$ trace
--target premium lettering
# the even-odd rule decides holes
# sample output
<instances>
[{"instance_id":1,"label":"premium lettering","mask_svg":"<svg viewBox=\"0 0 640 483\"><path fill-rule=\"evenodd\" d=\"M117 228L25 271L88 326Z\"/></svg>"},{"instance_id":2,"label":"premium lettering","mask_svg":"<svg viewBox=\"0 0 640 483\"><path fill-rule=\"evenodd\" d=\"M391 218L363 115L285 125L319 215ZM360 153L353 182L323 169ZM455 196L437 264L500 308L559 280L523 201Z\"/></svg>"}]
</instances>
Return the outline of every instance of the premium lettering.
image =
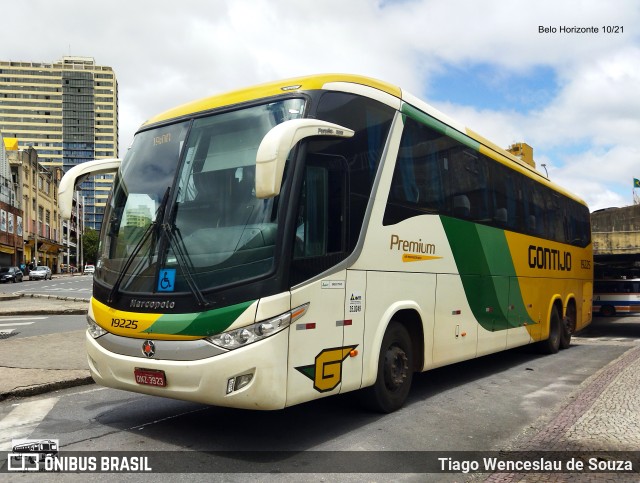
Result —
<instances>
[{"instance_id":1,"label":"premium lettering","mask_svg":"<svg viewBox=\"0 0 640 483\"><path fill-rule=\"evenodd\" d=\"M392 234L390 241L390 250L394 250L406 252L426 254L436 254L436 245L434 244L425 243L420 239L417 241L405 240L401 239L398 235Z\"/></svg>"},{"instance_id":2,"label":"premium lettering","mask_svg":"<svg viewBox=\"0 0 640 483\"><path fill-rule=\"evenodd\" d=\"M528 251L528 261L530 268L535 268L539 269L565 271L571 271L572 267L571 253L569 252L532 245L530 245Z\"/></svg>"}]
</instances>

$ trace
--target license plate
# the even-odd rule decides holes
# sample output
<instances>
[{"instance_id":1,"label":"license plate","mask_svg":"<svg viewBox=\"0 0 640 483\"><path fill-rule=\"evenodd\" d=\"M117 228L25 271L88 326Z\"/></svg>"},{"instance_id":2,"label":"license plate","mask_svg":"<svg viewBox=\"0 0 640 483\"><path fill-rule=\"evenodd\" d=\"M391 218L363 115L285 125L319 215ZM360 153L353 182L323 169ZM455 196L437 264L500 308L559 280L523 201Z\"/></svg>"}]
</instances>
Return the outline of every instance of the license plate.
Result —
<instances>
[{"instance_id":1,"label":"license plate","mask_svg":"<svg viewBox=\"0 0 640 483\"><path fill-rule=\"evenodd\" d=\"M134 371L134 376L137 384L146 385L162 387L166 387L167 383L166 378L164 371L151 369L135 368Z\"/></svg>"}]
</instances>

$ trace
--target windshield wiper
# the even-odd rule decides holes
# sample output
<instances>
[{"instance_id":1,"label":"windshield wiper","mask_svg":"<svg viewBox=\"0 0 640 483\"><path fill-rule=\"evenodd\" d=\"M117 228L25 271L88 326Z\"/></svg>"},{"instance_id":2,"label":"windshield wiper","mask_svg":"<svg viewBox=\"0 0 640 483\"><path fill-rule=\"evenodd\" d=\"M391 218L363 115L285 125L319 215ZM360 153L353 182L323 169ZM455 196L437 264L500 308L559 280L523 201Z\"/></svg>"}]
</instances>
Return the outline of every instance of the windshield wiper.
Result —
<instances>
[{"instance_id":1,"label":"windshield wiper","mask_svg":"<svg viewBox=\"0 0 640 483\"><path fill-rule=\"evenodd\" d=\"M161 226L161 220L163 219L165 210L169 199L170 187L167 187L162 200L156 211L155 220L148 226L140 239L127 259L120 273L109 294L108 303L113 303L117 294L119 293L119 288L131 265L142 247L151 235L156 233L158 227Z\"/></svg>"},{"instance_id":2,"label":"windshield wiper","mask_svg":"<svg viewBox=\"0 0 640 483\"><path fill-rule=\"evenodd\" d=\"M170 245L176 255L177 256L182 273L192 293L196 299L199 305L206 308L211 305L211 302L207 301L198 286L192 274L194 270L193 264L189 256L187 251L179 229L172 223L163 226L164 231L167 233Z\"/></svg>"}]
</instances>

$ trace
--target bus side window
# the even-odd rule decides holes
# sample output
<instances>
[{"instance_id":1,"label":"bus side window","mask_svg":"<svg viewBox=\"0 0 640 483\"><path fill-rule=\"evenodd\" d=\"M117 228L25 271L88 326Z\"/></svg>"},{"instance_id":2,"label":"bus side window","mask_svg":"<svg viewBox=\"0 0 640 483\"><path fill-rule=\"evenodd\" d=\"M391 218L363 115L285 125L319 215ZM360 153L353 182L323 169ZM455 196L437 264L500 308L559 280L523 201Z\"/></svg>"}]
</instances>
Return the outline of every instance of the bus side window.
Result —
<instances>
[{"instance_id":1,"label":"bus side window","mask_svg":"<svg viewBox=\"0 0 640 483\"><path fill-rule=\"evenodd\" d=\"M445 195L448 164L446 154L450 144L443 135L426 126L408 118L403 132L382 225L393 225L411 217L434 213L446 213L447 200Z\"/></svg>"}]
</instances>

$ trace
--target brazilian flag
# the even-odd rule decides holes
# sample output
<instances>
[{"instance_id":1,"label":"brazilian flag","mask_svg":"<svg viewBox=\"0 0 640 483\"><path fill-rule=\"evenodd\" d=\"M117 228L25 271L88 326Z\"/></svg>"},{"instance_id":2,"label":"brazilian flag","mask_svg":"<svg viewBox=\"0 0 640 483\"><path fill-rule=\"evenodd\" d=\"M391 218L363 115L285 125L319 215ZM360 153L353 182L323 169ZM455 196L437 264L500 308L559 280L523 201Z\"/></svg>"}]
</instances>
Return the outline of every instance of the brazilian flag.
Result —
<instances>
[{"instance_id":1,"label":"brazilian flag","mask_svg":"<svg viewBox=\"0 0 640 483\"><path fill-rule=\"evenodd\" d=\"M640 180L635 178L634 177L633 183L633 187L636 188L640 188Z\"/></svg>"}]
</instances>

